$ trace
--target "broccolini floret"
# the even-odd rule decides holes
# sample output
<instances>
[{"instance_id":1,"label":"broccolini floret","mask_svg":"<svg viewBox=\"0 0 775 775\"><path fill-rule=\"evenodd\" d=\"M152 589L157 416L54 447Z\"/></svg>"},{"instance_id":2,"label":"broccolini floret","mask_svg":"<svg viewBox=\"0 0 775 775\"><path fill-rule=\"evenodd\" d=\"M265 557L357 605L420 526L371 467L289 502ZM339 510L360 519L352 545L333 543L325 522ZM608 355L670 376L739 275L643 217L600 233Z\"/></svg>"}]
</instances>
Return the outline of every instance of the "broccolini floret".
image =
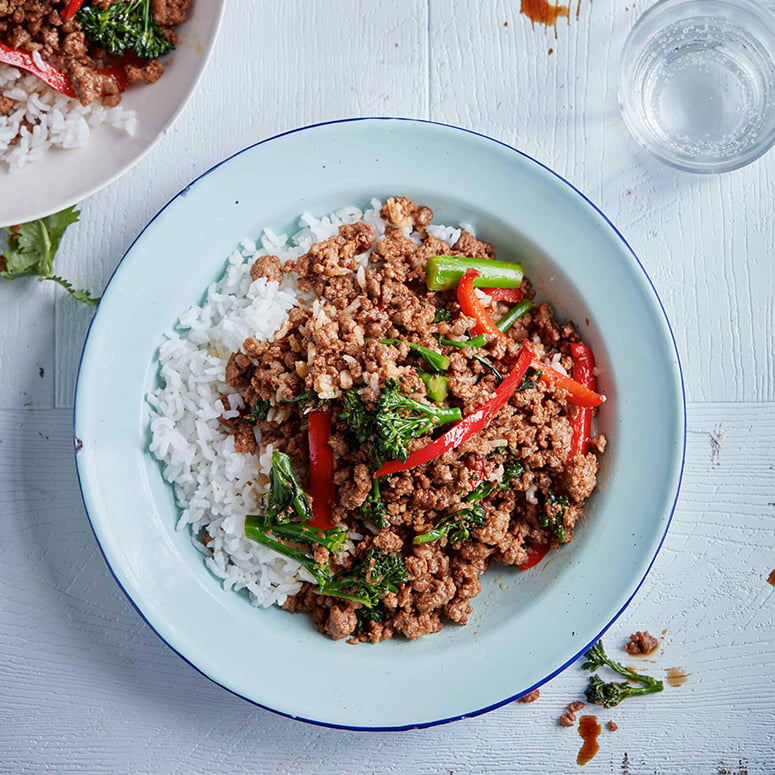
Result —
<instances>
[{"instance_id":1,"label":"broccolini floret","mask_svg":"<svg viewBox=\"0 0 775 775\"><path fill-rule=\"evenodd\" d=\"M387 513L386 507L381 497L379 479L374 478L372 482L372 489L364 502L360 508L360 514L364 519L372 521L378 529L383 529L388 526Z\"/></svg>"},{"instance_id":2,"label":"broccolini floret","mask_svg":"<svg viewBox=\"0 0 775 775\"><path fill-rule=\"evenodd\" d=\"M103 9L95 5L87 5L81 8L75 17L87 38L105 49L110 55L122 56L129 50L146 60L157 59L172 50L174 46L166 37L163 30L152 17L151 0L121 0Z\"/></svg>"},{"instance_id":3,"label":"broccolini floret","mask_svg":"<svg viewBox=\"0 0 775 775\"><path fill-rule=\"evenodd\" d=\"M605 666L625 677L640 684L636 686L627 682L605 682L597 675L591 676L585 692L586 699L589 703L598 704L606 708L614 707L626 698L660 692L663 690L663 681L635 673L609 657L605 652L602 641L598 641L586 653L581 668L593 672L599 668Z\"/></svg>"},{"instance_id":4,"label":"broccolini floret","mask_svg":"<svg viewBox=\"0 0 775 775\"><path fill-rule=\"evenodd\" d=\"M358 390L353 387L343 393L344 406L341 415L358 444L368 447L371 460L377 467L385 462L396 459L405 461L409 453L408 444L412 439L417 438L442 425L462 419L460 408L448 408L420 402L405 395L395 380L388 380L382 389L374 410L370 410L363 401Z\"/></svg>"},{"instance_id":5,"label":"broccolini floret","mask_svg":"<svg viewBox=\"0 0 775 775\"><path fill-rule=\"evenodd\" d=\"M478 502L470 507L466 507L444 517L429 531L414 537L413 542L416 545L422 544L438 540L446 536L451 543L463 542L469 539L473 528L482 527L485 522L485 514L483 506Z\"/></svg>"},{"instance_id":6,"label":"broccolini floret","mask_svg":"<svg viewBox=\"0 0 775 775\"><path fill-rule=\"evenodd\" d=\"M305 524L312 516L309 500L295 478L289 456L275 451L272 458L272 468L270 472L270 487L263 514L246 516L244 531L247 537L296 561L310 573L318 587L318 594L352 600L372 610L387 591L397 592L397 584L406 581L408 576L401 557L370 549L363 561L355 567L332 574L329 562L317 562L314 557L314 547L319 544L335 555L341 550L346 539L346 531L339 527L323 530ZM278 539L289 539L291 545Z\"/></svg>"},{"instance_id":7,"label":"broccolini floret","mask_svg":"<svg viewBox=\"0 0 775 775\"><path fill-rule=\"evenodd\" d=\"M447 408L419 402L404 394L395 380L388 380L382 389L375 410L375 435L374 446L377 459L383 462L393 460L405 461L409 455L408 445L410 441L421 436L442 425L462 420L462 414L459 408Z\"/></svg>"},{"instance_id":8,"label":"broccolini floret","mask_svg":"<svg viewBox=\"0 0 775 775\"><path fill-rule=\"evenodd\" d=\"M308 570L318 584L324 583L330 576L329 565L316 562L312 550L316 544L325 547L331 554L340 552L346 538L345 530L338 527L327 530L311 527L306 522L313 517L309 499L296 480L289 456L279 452L273 452L270 474L270 489L264 504L264 514L246 516L244 531L247 537L296 561ZM277 539L287 539L296 544L306 544L306 549L284 543Z\"/></svg>"},{"instance_id":9,"label":"broccolini floret","mask_svg":"<svg viewBox=\"0 0 775 775\"><path fill-rule=\"evenodd\" d=\"M340 417L346 421L349 430L360 446L368 444L375 429L374 415L367 407L363 401L357 388L350 388L342 394L343 406Z\"/></svg>"},{"instance_id":10,"label":"broccolini floret","mask_svg":"<svg viewBox=\"0 0 775 775\"><path fill-rule=\"evenodd\" d=\"M370 549L361 563L352 568L336 573L319 586L318 593L345 599L360 603L368 609L374 609L383 595L388 592L398 592L397 584L408 581L408 575L402 558L397 555L384 553L375 549Z\"/></svg>"}]
</instances>

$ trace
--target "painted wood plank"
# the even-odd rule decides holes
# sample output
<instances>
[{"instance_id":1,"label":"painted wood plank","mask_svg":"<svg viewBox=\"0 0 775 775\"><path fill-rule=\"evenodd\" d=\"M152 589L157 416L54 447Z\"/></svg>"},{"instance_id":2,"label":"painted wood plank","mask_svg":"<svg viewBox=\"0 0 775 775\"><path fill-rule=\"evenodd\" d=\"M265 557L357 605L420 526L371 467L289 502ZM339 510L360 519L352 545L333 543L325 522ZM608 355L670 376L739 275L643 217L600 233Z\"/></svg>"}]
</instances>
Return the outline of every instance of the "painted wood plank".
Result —
<instances>
[{"instance_id":1,"label":"painted wood plank","mask_svg":"<svg viewBox=\"0 0 775 775\"><path fill-rule=\"evenodd\" d=\"M268 0L229 0L223 25L213 56L193 97L175 125L145 159L115 183L83 203L81 221L57 260L62 273L74 281L100 292L132 240L159 209L193 179L224 158L256 141L311 123L362 115L423 115L427 109L427 9L425 0L402 0L392 3L358 0L341 0L334 5L289 0L279 3ZM56 300L56 406L71 406L79 354L92 311L63 296Z\"/></svg>"},{"instance_id":2,"label":"painted wood plank","mask_svg":"<svg viewBox=\"0 0 775 775\"><path fill-rule=\"evenodd\" d=\"M455 773L573 773L581 742L576 729L559 728L557 721L568 702L581 698L587 675L575 665L543 688L538 702L528 705L515 703L479 717L436 728L398 733L361 733L330 730L288 720L249 705L206 680L159 641L126 600L107 571L83 512L74 475L70 411L0 411L0 557L0 648L3 655L3 690L0 694L0 770L9 772L106 773L320 773L389 775ZM634 602L604 638L612 654L627 660L620 646L636 628L665 634L658 655L639 664L657 677L673 666L689 674L686 684L597 714L601 721L615 720L619 731L601 733L601 751L583 771L594 773L771 775L775 770L775 641L775 590L765 579L775 565L775 512L774 405L690 405L687 467L678 509L664 547Z\"/></svg>"},{"instance_id":3,"label":"painted wood plank","mask_svg":"<svg viewBox=\"0 0 775 775\"><path fill-rule=\"evenodd\" d=\"M10 282L0 281L0 409L27 408L53 408L55 351L54 342L54 302L56 290L51 282L41 283L34 278L19 278Z\"/></svg>"}]
</instances>

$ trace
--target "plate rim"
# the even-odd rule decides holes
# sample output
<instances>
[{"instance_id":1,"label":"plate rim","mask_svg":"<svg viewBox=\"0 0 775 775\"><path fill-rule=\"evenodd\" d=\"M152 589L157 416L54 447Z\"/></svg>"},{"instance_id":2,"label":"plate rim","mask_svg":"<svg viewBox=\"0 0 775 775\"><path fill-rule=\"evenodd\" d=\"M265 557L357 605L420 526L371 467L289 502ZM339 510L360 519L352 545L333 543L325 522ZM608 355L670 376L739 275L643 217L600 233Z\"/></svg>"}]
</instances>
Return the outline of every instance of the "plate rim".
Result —
<instances>
[{"instance_id":1,"label":"plate rim","mask_svg":"<svg viewBox=\"0 0 775 775\"><path fill-rule=\"evenodd\" d=\"M318 128L356 123L389 122L424 125L458 131L498 145L534 164L566 186L600 217L625 249L645 279L661 314L672 345L680 402L677 418L680 422L680 434L676 441L680 444L675 475L675 491L665 522L664 529L647 566L630 595L600 630L595 638L548 675L524 690L478 709L433 720L397 725L364 725L336 723L295 714L272 707L226 686L197 665L164 637L148 619L118 577L107 557L87 508L78 457L77 417L78 393L83 364L92 329L100 311L99 305L90 321L79 358L73 405L73 431L75 466L81 500L93 535L109 571L131 605L159 639L179 657L215 685L250 704L283 717L322 727L352 731L375 732L404 731L429 728L484 714L513 702L553 679L573 664L608 631L630 604L642 586L662 548L674 515L680 493L686 461L687 425L686 390L682 366L673 328L660 297L648 273L635 252L618 229L598 206L571 182L539 160L503 141L474 130L447 123L425 119L394 116L366 116L336 119L305 125L270 136L244 147L218 162L192 180L166 202L135 237L112 272L103 292L107 291L135 245L172 204L187 194L192 187L230 161L260 146L278 139Z\"/></svg>"}]
</instances>

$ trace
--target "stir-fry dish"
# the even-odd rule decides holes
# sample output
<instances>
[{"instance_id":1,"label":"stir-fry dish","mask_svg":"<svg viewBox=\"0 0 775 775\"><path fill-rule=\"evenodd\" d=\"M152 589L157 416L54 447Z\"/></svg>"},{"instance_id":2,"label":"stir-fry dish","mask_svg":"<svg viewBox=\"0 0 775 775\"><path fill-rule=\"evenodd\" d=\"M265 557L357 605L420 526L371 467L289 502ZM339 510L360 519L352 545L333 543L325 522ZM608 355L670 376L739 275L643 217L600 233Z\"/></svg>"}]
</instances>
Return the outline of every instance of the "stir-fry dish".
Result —
<instances>
[{"instance_id":1,"label":"stir-fry dish","mask_svg":"<svg viewBox=\"0 0 775 775\"><path fill-rule=\"evenodd\" d=\"M385 232L376 239L373 225L362 221L340 226L337 233L291 261L264 254L251 264L250 279L271 284L293 280L300 296L273 337L262 342L250 336L229 359L224 376L239 398L223 396L221 422L232 434L236 453L271 456L268 486L256 512L245 515L244 534L252 542L301 565L304 585L282 603L286 611L309 614L318 629L336 639L376 642L399 634L411 639L440 630L447 621L465 625L481 587L480 576L494 563L526 569L569 541L593 488L606 438L593 432L593 416L605 398L598 393L594 357L572 322L559 323L550 304L536 302L534 290L519 264L497 259L491 246L464 230L448 245L431 226L433 212L402 197L393 197L381 209ZM206 548L213 540L205 527L200 538Z\"/></svg>"},{"instance_id":2,"label":"stir-fry dish","mask_svg":"<svg viewBox=\"0 0 775 775\"><path fill-rule=\"evenodd\" d=\"M164 68L161 59L173 49L176 42L176 27L186 21L191 0L0 0L0 62L31 73L54 89L87 105L99 98L105 106L115 106L121 101L121 92L131 85L153 83L162 75ZM14 98L0 95L0 115L13 109Z\"/></svg>"}]
</instances>

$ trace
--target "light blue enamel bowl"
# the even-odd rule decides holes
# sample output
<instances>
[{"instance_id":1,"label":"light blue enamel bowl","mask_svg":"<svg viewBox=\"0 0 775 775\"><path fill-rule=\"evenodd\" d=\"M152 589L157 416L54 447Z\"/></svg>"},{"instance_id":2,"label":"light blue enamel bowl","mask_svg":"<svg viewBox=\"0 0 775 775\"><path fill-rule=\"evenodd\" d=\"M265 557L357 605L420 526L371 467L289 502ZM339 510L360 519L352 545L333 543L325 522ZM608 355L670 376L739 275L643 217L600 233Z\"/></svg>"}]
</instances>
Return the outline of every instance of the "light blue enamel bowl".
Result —
<instances>
[{"instance_id":1,"label":"light blue enamel bowl","mask_svg":"<svg viewBox=\"0 0 775 775\"><path fill-rule=\"evenodd\" d=\"M668 321L649 278L622 236L582 194L542 164L503 144L472 132L438 124L392 118L351 120L308 127L253 145L215 167L183 190L145 228L116 269L92 323L83 352L76 397L77 468L86 510L109 567L137 610L168 645L210 679L253 703L288 716L331 726L362 729L398 729L427 726L481 713L524 695L568 666L611 625L639 589L665 537L678 494L685 446L685 408L679 361ZM373 645L334 642L316 632L307 617L252 607L244 597L223 589L207 569L186 533L174 530L178 512L171 491L149 451L148 409L144 397L157 380L157 351L164 333L222 272L226 257L244 237L256 238L265 225L279 233L294 228L299 213L325 214L343 206L398 194L432 207L437 223L471 222L481 237L494 244L499 258L521 259L541 298L553 302L560 317L575 320L600 366L599 387L609 398L599 415L600 429L609 439L597 486L573 541L530 571L495 567L487 572L470 622L412 642L397 639Z\"/></svg>"}]
</instances>

